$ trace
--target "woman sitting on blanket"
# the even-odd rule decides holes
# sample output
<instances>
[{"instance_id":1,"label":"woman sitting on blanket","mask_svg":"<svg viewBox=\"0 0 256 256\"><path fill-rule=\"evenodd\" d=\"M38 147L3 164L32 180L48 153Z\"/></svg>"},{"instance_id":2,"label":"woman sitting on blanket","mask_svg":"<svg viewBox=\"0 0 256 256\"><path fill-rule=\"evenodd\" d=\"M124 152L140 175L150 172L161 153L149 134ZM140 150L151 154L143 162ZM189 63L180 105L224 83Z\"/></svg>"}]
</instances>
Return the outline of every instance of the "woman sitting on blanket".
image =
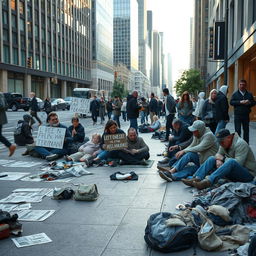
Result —
<instances>
[{"instance_id":1,"label":"woman sitting on blanket","mask_svg":"<svg viewBox=\"0 0 256 256\"><path fill-rule=\"evenodd\" d=\"M87 142L81 146L79 147L78 152L73 154L69 156L68 155L64 158L69 161L77 161L84 162L89 166L91 161L99 154L101 150L100 145L101 139L101 135L96 133L92 135L92 137L91 141Z\"/></svg>"}]
</instances>

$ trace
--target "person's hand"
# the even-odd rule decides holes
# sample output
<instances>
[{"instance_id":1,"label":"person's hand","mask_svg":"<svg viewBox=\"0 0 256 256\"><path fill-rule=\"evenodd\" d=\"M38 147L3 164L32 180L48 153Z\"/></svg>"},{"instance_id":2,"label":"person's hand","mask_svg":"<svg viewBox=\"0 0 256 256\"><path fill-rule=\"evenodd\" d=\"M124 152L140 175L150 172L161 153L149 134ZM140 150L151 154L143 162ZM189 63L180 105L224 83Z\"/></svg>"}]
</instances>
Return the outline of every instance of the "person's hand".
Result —
<instances>
[{"instance_id":1,"label":"person's hand","mask_svg":"<svg viewBox=\"0 0 256 256\"><path fill-rule=\"evenodd\" d=\"M180 158L185 154L184 150L180 150L182 151L177 152L175 156L178 160Z\"/></svg>"},{"instance_id":2,"label":"person's hand","mask_svg":"<svg viewBox=\"0 0 256 256\"><path fill-rule=\"evenodd\" d=\"M134 149L131 149L130 151L133 156L135 154L138 153L138 150Z\"/></svg>"},{"instance_id":3,"label":"person's hand","mask_svg":"<svg viewBox=\"0 0 256 256\"><path fill-rule=\"evenodd\" d=\"M247 105L251 103L250 102L249 100L245 100L245 104Z\"/></svg>"},{"instance_id":4,"label":"person's hand","mask_svg":"<svg viewBox=\"0 0 256 256\"><path fill-rule=\"evenodd\" d=\"M178 149L178 145L174 145L176 146L170 146L169 148L169 152L171 152L175 150L176 149Z\"/></svg>"},{"instance_id":5,"label":"person's hand","mask_svg":"<svg viewBox=\"0 0 256 256\"><path fill-rule=\"evenodd\" d=\"M72 132L72 137L76 135L77 133L75 129L73 129Z\"/></svg>"},{"instance_id":6,"label":"person's hand","mask_svg":"<svg viewBox=\"0 0 256 256\"><path fill-rule=\"evenodd\" d=\"M107 148L106 144L103 144L102 147L104 150Z\"/></svg>"},{"instance_id":7,"label":"person's hand","mask_svg":"<svg viewBox=\"0 0 256 256\"><path fill-rule=\"evenodd\" d=\"M91 155L94 157L98 156L97 155L97 152L95 152Z\"/></svg>"},{"instance_id":8,"label":"person's hand","mask_svg":"<svg viewBox=\"0 0 256 256\"><path fill-rule=\"evenodd\" d=\"M216 159L216 168L219 168L222 164L223 166L223 161L218 159Z\"/></svg>"}]
</instances>

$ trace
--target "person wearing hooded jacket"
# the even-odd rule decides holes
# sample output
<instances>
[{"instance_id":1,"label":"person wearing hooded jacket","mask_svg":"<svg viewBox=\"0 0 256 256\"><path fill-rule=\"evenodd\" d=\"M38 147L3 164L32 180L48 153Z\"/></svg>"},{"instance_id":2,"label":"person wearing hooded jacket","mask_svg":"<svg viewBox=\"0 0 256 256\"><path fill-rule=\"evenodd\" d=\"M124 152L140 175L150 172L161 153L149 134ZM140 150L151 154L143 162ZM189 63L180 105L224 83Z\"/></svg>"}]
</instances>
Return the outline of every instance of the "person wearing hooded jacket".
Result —
<instances>
[{"instance_id":1,"label":"person wearing hooded jacket","mask_svg":"<svg viewBox=\"0 0 256 256\"><path fill-rule=\"evenodd\" d=\"M205 92L200 92L198 95L198 99L196 107L194 113L193 111L193 115L197 118L195 119L201 120L202 118L202 110L204 103Z\"/></svg>"},{"instance_id":2,"label":"person wearing hooded jacket","mask_svg":"<svg viewBox=\"0 0 256 256\"><path fill-rule=\"evenodd\" d=\"M216 135L221 129L224 129L229 121L229 113L228 115L229 106L227 97L228 87L227 85L222 85L219 90L217 94L217 97L215 101L215 110L216 114L215 118L217 122L217 126L215 132Z\"/></svg>"},{"instance_id":3,"label":"person wearing hooded jacket","mask_svg":"<svg viewBox=\"0 0 256 256\"><path fill-rule=\"evenodd\" d=\"M172 169L164 171L159 171L159 176L169 182L175 180L180 180L192 175L193 175L200 166L205 161L211 156L215 155L218 149L216 137L214 135L211 131L210 128L206 127L204 122L200 120L197 120L190 126L188 128L193 134L193 140L191 144L186 148L176 153L175 157L176 156L179 160L174 164ZM195 165L188 165L191 161Z\"/></svg>"}]
</instances>

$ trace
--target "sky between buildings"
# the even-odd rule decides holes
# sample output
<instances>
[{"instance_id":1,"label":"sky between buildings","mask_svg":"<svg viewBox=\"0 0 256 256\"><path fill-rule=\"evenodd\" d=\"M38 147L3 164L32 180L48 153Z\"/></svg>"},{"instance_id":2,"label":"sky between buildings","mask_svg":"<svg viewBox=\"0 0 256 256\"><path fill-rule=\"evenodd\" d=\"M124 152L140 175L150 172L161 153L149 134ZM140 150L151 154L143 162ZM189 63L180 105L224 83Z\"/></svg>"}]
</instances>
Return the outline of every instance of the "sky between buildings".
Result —
<instances>
[{"instance_id":1,"label":"sky between buildings","mask_svg":"<svg viewBox=\"0 0 256 256\"><path fill-rule=\"evenodd\" d=\"M179 78L182 71L189 68L189 57L190 35L190 19L193 15L193 8L194 10L193 0L147 0L147 9L153 11L153 27L157 30L164 33L164 48L165 53L170 53L172 57L173 69L173 84Z\"/></svg>"}]
</instances>

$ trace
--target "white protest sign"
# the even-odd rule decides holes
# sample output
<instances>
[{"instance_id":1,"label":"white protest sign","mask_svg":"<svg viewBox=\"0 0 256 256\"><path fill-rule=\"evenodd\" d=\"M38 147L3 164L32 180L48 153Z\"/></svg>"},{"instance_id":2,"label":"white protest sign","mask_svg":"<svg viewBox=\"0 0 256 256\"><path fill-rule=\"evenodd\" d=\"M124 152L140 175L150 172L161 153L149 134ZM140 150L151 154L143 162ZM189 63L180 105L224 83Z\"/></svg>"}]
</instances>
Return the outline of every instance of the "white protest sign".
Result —
<instances>
[{"instance_id":1,"label":"white protest sign","mask_svg":"<svg viewBox=\"0 0 256 256\"><path fill-rule=\"evenodd\" d=\"M89 112L90 108L90 99L80 98L73 97L70 105L70 111L74 113L88 114L87 113Z\"/></svg>"},{"instance_id":2,"label":"white protest sign","mask_svg":"<svg viewBox=\"0 0 256 256\"><path fill-rule=\"evenodd\" d=\"M40 125L38 132L36 142L36 146L46 147L53 148L62 149L63 147L64 140L66 131L66 128L53 127L41 126Z\"/></svg>"}]
</instances>

